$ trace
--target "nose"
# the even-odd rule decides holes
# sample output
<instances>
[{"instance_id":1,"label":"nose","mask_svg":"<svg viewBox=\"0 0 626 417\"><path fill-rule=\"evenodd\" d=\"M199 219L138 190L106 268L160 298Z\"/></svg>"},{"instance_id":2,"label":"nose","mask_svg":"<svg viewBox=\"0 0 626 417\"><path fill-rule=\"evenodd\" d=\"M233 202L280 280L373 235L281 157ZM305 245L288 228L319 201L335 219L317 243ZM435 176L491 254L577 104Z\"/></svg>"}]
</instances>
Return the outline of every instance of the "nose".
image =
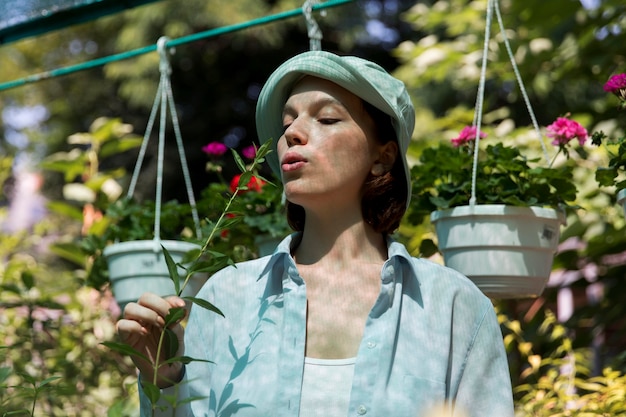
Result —
<instances>
[{"instance_id":1,"label":"nose","mask_svg":"<svg viewBox=\"0 0 626 417\"><path fill-rule=\"evenodd\" d=\"M296 119L285 129L284 134L286 141L287 145L290 147L297 145L302 145L306 144L308 140L305 131L303 124L305 124L297 119Z\"/></svg>"}]
</instances>

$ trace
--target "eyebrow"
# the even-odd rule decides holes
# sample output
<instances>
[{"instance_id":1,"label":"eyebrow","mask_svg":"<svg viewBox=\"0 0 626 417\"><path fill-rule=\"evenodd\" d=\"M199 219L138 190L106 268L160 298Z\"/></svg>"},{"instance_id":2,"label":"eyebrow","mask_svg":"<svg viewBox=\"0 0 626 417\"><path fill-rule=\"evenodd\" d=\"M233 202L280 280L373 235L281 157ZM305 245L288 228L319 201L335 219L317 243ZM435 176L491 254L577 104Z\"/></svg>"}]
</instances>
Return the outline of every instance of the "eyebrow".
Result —
<instances>
[{"instance_id":1,"label":"eyebrow","mask_svg":"<svg viewBox=\"0 0 626 417\"><path fill-rule=\"evenodd\" d=\"M347 107L340 101L332 97L325 97L314 102L314 103L317 108L322 108L331 105L338 105L347 111ZM283 107L283 116L287 114L293 113L295 110L293 106L289 105L288 100Z\"/></svg>"}]
</instances>

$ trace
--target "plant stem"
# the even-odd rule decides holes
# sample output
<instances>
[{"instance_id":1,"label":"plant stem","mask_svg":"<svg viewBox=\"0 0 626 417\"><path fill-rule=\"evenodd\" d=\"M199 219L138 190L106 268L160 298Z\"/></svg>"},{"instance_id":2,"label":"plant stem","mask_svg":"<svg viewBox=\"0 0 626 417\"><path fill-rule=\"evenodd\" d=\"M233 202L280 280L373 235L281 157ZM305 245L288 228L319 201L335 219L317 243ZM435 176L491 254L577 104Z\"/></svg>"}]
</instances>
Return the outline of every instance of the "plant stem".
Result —
<instances>
[{"instance_id":1,"label":"plant stem","mask_svg":"<svg viewBox=\"0 0 626 417\"><path fill-rule=\"evenodd\" d=\"M230 208L236 197L242 189L241 185L237 183L237 186L232 194L229 199L225 207L222 211L220 216L211 231L208 237L205 241L199 253L196 258L192 263L193 264L199 261L199 260L206 251L221 223L228 212ZM177 295L181 296L193 274L188 271ZM247 171L254 172L258 163L256 159L254 161Z\"/></svg>"},{"instance_id":2,"label":"plant stem","mask_svg":"<svg viewBox=\"0 0 626 417\"><path fill-rule=\"evenodd\" d=\"M153 385L157 386L158 376L158 371L161 366L160 363L160 357L166 333L166 329L164 328L161 333L159 338L153 372L154 370L153 379ZM152 409L153 415L156 408L156 404L152 404Z\"/></svg>"},{"instance_id":3,"label":"plant stem","mask_svg":"<svg viewBox=\"0 0 626 417\"><path fill-rule=\"evenodd\" d=\"M35 408L38 394L36 386L35 385L35 390L34 390L32 406L31 412L31 416L33 416L34 417L35 413Z\"/></svg>"},{"instance_id":4,"label":"plant stem","mask_svg":"<svg viewBox=\"0 0 626 417\"><path fill-rule=\"evenodd\" d=\"M548 168L552 168L553 165L556 160L556 159L561 152L562 150L563 149L559 147L558 151L556 152L554 156L550 162L548 166Z\"/></svg>"}]
</instances>

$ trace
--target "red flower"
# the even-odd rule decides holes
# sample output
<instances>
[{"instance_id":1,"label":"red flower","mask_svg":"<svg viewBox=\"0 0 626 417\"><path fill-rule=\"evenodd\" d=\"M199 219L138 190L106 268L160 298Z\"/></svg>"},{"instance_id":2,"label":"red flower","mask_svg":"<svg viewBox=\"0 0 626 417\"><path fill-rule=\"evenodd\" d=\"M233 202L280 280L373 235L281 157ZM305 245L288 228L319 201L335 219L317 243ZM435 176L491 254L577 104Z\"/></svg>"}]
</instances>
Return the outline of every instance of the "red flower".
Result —
<instances>
[{"instance_id":1,"label":"red flower","mask_svg":"<svg viewBox=\"0 0 626 417\"><path fill-rule=\"evenodd\" d=\"M586 129L576 121L571 120L566 117L558 117L557 120L547 127L547 136L553 139L552 144L558 146L567 145L572 139L578 139L580 146L584 145L588 137L588 133Z\"/></svg>"},{"instance_id":2,"label":"red flower","mask_svg":"<svg viewBox=\"0 0 626 417\"><path fill-rule=\"evenodd\" d=\"M249 181L247 185L248 190L242 190L239 192L252 191L260 192L262 187L266 184L266 182L254 176L252 176ZM230 183L230 191L234 193L239 183L240 178L242 174L238 174L233 177Z\"/></svg>"},{"instance_id":3,"label":"red flower","mask_svg":"<svg viewBox=\"0 0 626 417\"><path fill-rule=\"evenodd\" d=\"M458 137L451 139L451 142L454 147L458 147L462 145L468 144L476 140L476 136L477 128L474 126L465 126L460 133ZM480 139L484 138L488 135L481 131L480 134Z\"/></svg>"},{"instance_id":4,"label":"red flower","mask_svg":"<svg viewBox=\"0 0 626 417\"><path fill-rule=\"evenodd\" d=\"M214 141L202 147L202 151L208 154L209 155L216 156L220 156L227 152L228 149L227 146L220 142Z\"/></svg>"}]
</instances>

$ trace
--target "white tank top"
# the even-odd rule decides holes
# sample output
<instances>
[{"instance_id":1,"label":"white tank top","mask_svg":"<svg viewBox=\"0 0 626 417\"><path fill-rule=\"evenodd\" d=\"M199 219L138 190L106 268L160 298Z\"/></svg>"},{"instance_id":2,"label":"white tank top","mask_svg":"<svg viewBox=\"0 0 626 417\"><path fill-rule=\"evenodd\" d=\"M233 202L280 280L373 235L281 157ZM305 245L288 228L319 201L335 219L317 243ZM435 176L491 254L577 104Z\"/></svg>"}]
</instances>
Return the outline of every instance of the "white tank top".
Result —
<instances>
[{"instance_id":1,"label":"white tank top","mask_svg":"<svg viewBox=\"0 0 626 417\"><path fill-rule=\"evenodd\" d=\"M320 359L305 357L304 373L299 417L336 417L347 416L355 362L356 358L340 359Z\"/></svg>"}]
</instances>

